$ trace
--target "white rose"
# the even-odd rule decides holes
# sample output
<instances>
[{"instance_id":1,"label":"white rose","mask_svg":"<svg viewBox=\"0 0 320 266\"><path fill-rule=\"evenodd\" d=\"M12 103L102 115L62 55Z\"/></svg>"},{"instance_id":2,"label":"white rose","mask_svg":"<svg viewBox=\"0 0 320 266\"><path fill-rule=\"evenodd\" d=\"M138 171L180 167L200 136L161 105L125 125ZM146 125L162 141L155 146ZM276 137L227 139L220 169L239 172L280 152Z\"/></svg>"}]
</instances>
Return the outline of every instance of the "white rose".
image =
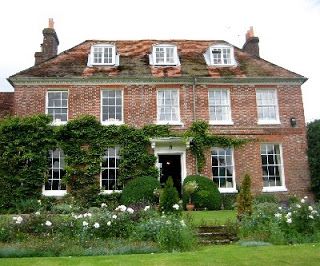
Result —
<instances>
[{"instance_id":1,"label":"white rose","mask_svg":"<svg viewBox=\"0 0 320 266\"><path fill-rule=\"evenodd\" d=\"M52 224L51 222L47 220L45 223L46 226L50 227Z\"/></svg>"}]
</instances>

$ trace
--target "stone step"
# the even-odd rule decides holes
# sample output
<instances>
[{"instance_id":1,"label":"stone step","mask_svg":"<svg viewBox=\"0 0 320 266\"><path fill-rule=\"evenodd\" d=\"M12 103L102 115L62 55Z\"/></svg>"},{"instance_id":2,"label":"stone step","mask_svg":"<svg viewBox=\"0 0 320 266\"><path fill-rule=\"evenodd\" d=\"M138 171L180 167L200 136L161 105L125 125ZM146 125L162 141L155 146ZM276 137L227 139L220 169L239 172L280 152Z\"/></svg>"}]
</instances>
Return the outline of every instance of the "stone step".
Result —
<instances>
[{"instance_id":1,"label":"stone step","mask_svg":"<svg viewBox=\"0 0 320 266\"><path fill-rule=\"evenodd\" d=\"M223 226L201 226L197 228L197 236L200 243L205 244L229 244L237 240L238 240L237 235L229 231L227 227Z\"/></svg>"}]
</instances>

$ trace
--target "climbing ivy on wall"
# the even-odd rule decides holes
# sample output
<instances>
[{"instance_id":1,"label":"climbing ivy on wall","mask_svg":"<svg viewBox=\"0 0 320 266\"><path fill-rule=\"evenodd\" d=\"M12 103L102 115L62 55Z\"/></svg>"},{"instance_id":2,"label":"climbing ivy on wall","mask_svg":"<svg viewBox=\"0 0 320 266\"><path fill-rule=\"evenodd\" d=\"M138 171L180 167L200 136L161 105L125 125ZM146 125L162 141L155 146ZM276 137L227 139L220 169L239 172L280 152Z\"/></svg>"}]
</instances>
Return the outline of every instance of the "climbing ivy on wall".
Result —
<instances>
[{"instance_id":1,"label":"climbing ivy on wall","mask_svg":"<svg viewBox=\"0 0 320 266\"><path fill-rule=\"evenodd\" d=\"M248 142L248 140L243 139L239 139L221 136L210 134L209 129L209 125L207 122L199 120L194 122L191 126L185 133L185 137L192 138L192 142L190 148L192 152L197 159L197 170L201 173L205 164L205 150L206 150L212 147L238 147Z\"/></svg>"},{"instance_id":2,"label":"climbing ivy on wall","mask_svg":"<svg viewBox=\"0 0 320 266\"><path fill-rule=\"evenodd\" d=\"M118 126L112 125L103 127L94 116L83 116L70 121L65 125L58 127L51 126L49 117L41 115L31 117L17 118L10 118L0 121L0 207L8 208L13 207L17 200L40 198L42 186L48 169L48 151L59 147L64 150L66 166L66 177L64 181L69 192L80 205L87 206L100 191L100 175L102 158L108 147L120 146L119 182L123 185L130 179L142 176L158 177L158 171L155 166L156 158L152 153L150 145L150 138L159 137L178 136L192 139L191 151L197 158L198 168L200 172L205 164L204 151L213 146L239 146L247 141L209 134L209 125L203 121L194 122L190 128L182 135L170 131L167 125L148 125L139 129L126 125Z\"/></svg>"},{"instance_id":3,"label":"climbing ivy on wall","mask_svg":"<svg viewBox=\"0 0 320 266\"><path fill-rule=\"evenodd\" d=\"M47 170L47 166L48 150L52 149L56 144L54 136L53 128L49 126L50 120L46 115L38 115L30 117L22 118L14 117L5 119L0 121L0 209L6 209L15 208L29 200L35 200L40 198L44 179L44 174Z\"/></svg>"}]
</instances>

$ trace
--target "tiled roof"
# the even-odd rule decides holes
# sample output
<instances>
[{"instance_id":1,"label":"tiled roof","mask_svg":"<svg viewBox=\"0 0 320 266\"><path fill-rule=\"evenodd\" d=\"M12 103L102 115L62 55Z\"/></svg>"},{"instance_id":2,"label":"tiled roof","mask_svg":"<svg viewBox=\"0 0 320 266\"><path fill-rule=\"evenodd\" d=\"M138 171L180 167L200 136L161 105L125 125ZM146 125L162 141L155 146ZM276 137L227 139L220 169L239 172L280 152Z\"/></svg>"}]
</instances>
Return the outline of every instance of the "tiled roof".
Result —
<instances>
[{"instance_id":1,"label":"tiled roof","mask_svg":"<svg viewBox=\"0 0 320 266\"><path fill-rule=\"evenodd\" d=\"M207 66L203 55L209 46L216 44L229 44L223 41L180 40L140 40L116 41L88 40L76 46L57 55L57 56L42 63L20 72L9 78L30 77L62 77L66 78L77 77L180 77L193 76L219 78L223 77L238 78L253 77L298 78L304 78L300 75L261 59L253 56L234 46L236 66L225 67L217 67ZM91 67L87 66L88 56L91 46L99 43L104 43L115 44L118 54L120 54L120 62L119 66L95 66ZM181 65L179 66L162 67L150 66L149 61L149 56L153 45L159 43L168 43L177 45L178 53Z\"/></svg>"}]
</instances>

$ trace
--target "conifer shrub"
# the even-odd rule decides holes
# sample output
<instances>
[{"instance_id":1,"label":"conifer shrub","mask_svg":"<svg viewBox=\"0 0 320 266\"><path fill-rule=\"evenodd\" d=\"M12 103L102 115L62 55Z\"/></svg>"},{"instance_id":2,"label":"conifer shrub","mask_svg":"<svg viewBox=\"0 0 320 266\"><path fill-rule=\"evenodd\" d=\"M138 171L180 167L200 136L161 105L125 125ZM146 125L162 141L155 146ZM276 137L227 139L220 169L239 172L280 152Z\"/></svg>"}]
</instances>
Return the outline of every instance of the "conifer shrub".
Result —
<instances>
[{"instance_id":1,"label":"conifer shrub","mask_svg":"<svg viewBox=\"0 0 320 266\"><path fill-rule=\"evenodd\" d=\"M197 183L198 187L196 191L192 194L192 202L195 206L196 209L198 209L219 210L221 206L221 195L216 184L211 180L207 177L198 175L192 175L185 178L184 183L185 184L189 182L195 181ZM188 195L185 192L183 195L183 204L184 206L188 203L189 199Z\"/></svg>"},{"instance_id":2,"label":"conifer shrub","mask_svg":"<svg viewBox=\"0 0 320 266\"><path fill-rule=\"evenodd\" d=\"M169 177L161 194L160 195L160 208L159 210L164 212L167 213L174 213L181 212L179 204L178 205L179 199L179 194L173 183L172 177Z\"/></svg>"},{"instance_id":3,"label":"conifer shrub","mask_svg":"<svg viewBox=\"0 0 320 266\"><path fill-rule=\"evenodd\" d=\"M238 220L241 220L245 215L249 215L249 217L252 213L253 195L252 197L251 190L251 178L249 174L246 174L243 179L237 199L237 216Z\"/></svg>"},{"instance_id":4,"label":"conifer shrub","mask_svg":"<svg viewBox=\"0 0 320 266\"><path fill-rule=\"evenodd\" d=\"M121 199L121 203L127 205L128 205L141 202L143 203L150 204L154 203L158 200L157 199L153 192L154 192L154 190L160 187L160 182L156 178L148 176L142 176L131 180L126 184L122 192Z\"/></svg>"}]
</instances>

